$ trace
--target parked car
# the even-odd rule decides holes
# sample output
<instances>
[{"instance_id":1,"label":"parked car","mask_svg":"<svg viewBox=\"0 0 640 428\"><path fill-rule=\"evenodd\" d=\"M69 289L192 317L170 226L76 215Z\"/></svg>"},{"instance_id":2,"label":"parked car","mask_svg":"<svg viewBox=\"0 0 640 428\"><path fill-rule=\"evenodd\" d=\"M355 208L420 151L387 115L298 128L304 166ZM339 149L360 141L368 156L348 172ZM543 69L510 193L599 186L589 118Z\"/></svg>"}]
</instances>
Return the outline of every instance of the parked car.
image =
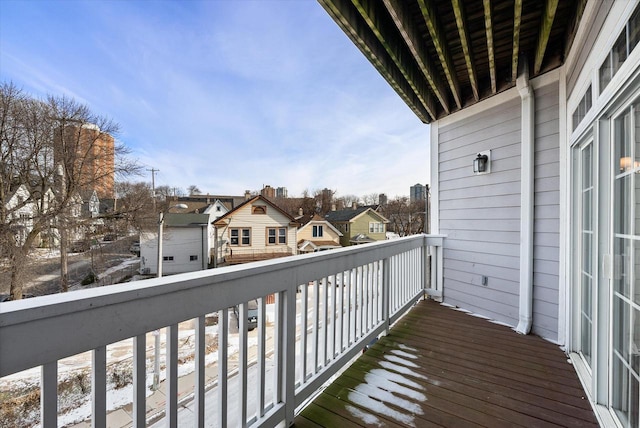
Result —
<instances>
[{"instance_id":1,"label":"parked car","mask_svg":"<svg viewBox=\"0 0 640 428\"><path fill-rule=\"evenodd\" d=\"M90 244L86 241L75 241L73 242L72 242L68 249L68 252L78 253L88 251L90 248Z\"/></svg>"},{"instance_id":2,"label":"parked car","mask_svg":"<svg viewBox=\"0 0 640 428\"><path fill-rule=\"evenodd\" d=\"M248 301L248 310L247 323L248 331L252 331L257 327L258 323L258 303L256 299ZM239 307L235 306L233 310L235 314L238 321L238 328L239 326L239 320L238 316L239 312Z\"/></svg>"},{"instance_id":3,"label":"parked car","mask_svg":"<svg viewBox=\"0 0 640 428\"><path fill-rule=\"evenodd\" d=\"M133 242L129 249L129 251L137 256L140 256L140 243L136 241L137 242Z\"/></svg>"}]
</instances>

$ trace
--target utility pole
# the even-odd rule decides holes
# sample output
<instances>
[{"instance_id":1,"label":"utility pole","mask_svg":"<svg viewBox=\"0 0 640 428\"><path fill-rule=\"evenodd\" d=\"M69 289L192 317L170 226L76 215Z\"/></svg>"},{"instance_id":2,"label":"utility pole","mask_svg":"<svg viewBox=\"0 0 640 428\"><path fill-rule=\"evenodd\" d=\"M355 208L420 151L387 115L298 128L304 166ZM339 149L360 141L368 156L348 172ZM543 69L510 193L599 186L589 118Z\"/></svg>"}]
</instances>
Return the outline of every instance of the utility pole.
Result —
<instances>
[{"instance_id":1,"label":"utility pole","mask_svg":"<svg viewBox=\"0 0 640 428\"><path fill-rule=\"evenodd\" d=\"M154 213L156 212L156 203L155 184L155 174L160 170L153 168L149 169L146 171L150 171L152 175L152 197Z\"/></svg>"}]
</instances>

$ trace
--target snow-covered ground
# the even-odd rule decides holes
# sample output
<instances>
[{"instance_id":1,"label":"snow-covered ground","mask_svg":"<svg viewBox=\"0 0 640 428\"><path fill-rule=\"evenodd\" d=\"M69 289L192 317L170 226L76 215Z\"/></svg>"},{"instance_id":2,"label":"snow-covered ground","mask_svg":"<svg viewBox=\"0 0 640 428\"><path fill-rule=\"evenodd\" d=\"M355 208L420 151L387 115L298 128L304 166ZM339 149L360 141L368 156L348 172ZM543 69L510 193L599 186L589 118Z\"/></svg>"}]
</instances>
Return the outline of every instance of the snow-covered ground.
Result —
<instances>
[{"instance_id":1,"label":"snow-covered ground","mask_svg":"<svg viewBox=\"0 0 640 428\"><path fill-rule=\"evenodd\" d=\"M91 416L91 351L73 356L58 361L59 405L58 426L65 427L86 420ZM111 411L125 406L133 402L133 339L128 339L107 346L107 410ZM0 396L13 397L22 394L27 395L40 388L41 367L35 367L0 379ZM195 343L195 330L192 320L179 324L178 353L178 376L183 377L195 371L194 355ZM152 389L154 374L155 332L149 332L146 336L146 375L147 397L155 393ZM210 366L218 361L218 327L216 323L205 328L206 348L205 365ZM33 406L30 410L16 416L16 420L0 420L0 427L38 426L39 406ZM165 379L166 349L166 328L159 331L160 341L160 383ZM239 351L239 334L229 334L228 354L230 358ZM274 304L268 304L266 312L268 326L274 320ZM248 348L257 346L258 340L255 332L249 333ZM2 409L9 402L5 401L0 408L0 416L6 414L7 409ZM234 318L229 320L230 324L236 322Z\"/></svg>"}]
</instances>

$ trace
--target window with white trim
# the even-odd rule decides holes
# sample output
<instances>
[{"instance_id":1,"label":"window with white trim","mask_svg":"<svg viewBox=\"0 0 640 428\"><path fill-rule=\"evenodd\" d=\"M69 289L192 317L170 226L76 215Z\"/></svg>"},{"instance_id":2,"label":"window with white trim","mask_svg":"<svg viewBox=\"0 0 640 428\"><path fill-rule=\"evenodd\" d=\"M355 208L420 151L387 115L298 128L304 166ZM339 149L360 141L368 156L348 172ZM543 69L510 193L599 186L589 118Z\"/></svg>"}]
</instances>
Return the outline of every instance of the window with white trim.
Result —
<instances>
[{"instance_id":1,"label":"window with white trim","mask_svg":"<svg viewBox=\"0 0 640 428\"><path fill-rule=\"evenodd\" d=\"M380 222L370 222L369 225L369 233L384 233L384 223Z\"/></svg>"}]
</instances>

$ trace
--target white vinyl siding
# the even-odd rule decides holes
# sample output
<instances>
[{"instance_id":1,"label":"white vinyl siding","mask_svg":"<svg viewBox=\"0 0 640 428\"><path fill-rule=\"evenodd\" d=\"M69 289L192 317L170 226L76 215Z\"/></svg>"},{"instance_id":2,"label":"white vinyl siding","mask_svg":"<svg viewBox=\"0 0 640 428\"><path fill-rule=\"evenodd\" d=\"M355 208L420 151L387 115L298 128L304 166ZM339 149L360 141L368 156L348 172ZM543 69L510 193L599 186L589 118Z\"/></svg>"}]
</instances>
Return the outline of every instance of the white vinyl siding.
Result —
<instances>
[{"instance_id":1,"label":"white vinyl siding","mask_svg":"<svg viewBox=\"0 0 640 428\"><path fill-rule=\"evenodd\" d=\"M520 143L521 139L520 98L514 90L514 98L498 106L485 109L474 116L439 128L439 227L441 233L447 235L444 244L444 297L446 302L512 325L517 324L518 314L520 229ZM477 176L473 174L472 164L477 152L491 150L491 174ZM487 286L482 286L482 276L487 276Z\"/></svg>"},{"instance_id":2,"label":"white vinyl siding","mask_svg":"<svg viewBox=\"0 0 640 428\"><path fill-rule=\"evenodd\" d=\"M234 255L269 253L279 253L296 254L297 250L297 227L288 225L292 221L274 207L266 206L266 214L253 214L253 208L262 205L254 204L249 204L232 213L230 224L226 227L218 226L220 241L228 239L227 233L232 229L251 229L250 246L244 246L226 245L222 250L222 257L230 255L232 250ZM269 229L275 229L276 234L275 238L278 245L269 244ZM279 229L284 229L284 235L278 230Z\"/></svg>"},{"instance_id":3,"label":"white vinyl siding","mask_svg":"<svg viewBox=\"0 0 640 428\"><path fill-rule=\"evenodd\" d=\"M559 195L560 191L559 150L559 92L558 82L535 90L535 116L534 203L533 298L533 319L532 332L550 340L557 340L558 336L559 237Z\"/></svg>"}]
</instances>

